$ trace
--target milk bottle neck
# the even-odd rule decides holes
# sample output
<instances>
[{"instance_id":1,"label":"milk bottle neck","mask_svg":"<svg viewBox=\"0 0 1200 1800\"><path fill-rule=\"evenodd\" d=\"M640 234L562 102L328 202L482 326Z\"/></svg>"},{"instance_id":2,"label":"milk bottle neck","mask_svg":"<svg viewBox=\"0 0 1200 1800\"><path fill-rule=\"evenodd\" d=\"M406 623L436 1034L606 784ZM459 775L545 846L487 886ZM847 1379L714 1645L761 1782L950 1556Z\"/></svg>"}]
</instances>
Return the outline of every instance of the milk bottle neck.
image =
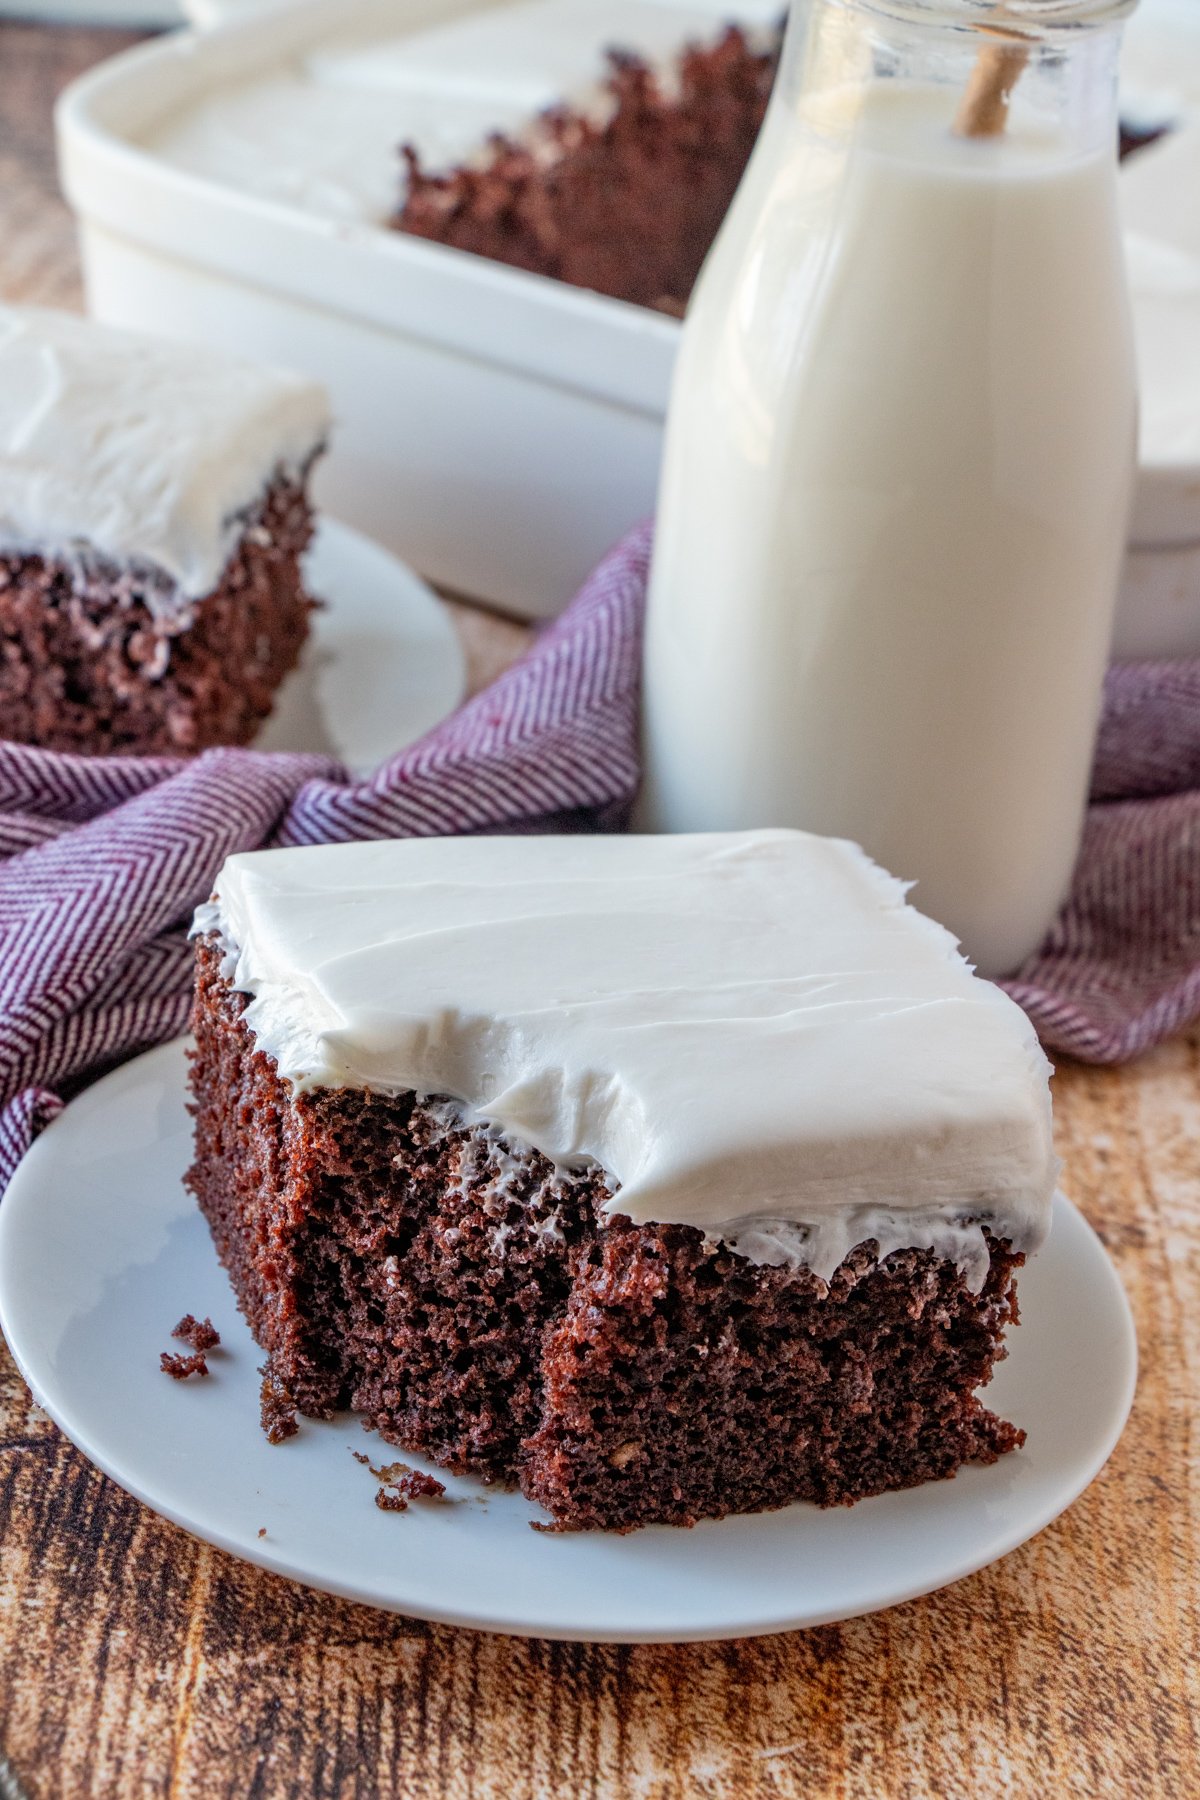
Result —
<instances>
[{"instance_id":1,"label":"milk bottle neck","mask_svg":"<svg viewBox=\"0 0 1200 1800\"><path fill-rule=\"evenodd\" d=\"M1117 128L1117 66L1122 25L1137 0L793 0L775 103L803 113L822 135L853 136L855 109L821 101L888 80L945 88L949 94L964 95L983 54L1000 47L1012 52L1018 69L1004 111L1026 129L1055 136L1066 150L1081 154L1114 145Z\"/></svg>"}]
</instances>

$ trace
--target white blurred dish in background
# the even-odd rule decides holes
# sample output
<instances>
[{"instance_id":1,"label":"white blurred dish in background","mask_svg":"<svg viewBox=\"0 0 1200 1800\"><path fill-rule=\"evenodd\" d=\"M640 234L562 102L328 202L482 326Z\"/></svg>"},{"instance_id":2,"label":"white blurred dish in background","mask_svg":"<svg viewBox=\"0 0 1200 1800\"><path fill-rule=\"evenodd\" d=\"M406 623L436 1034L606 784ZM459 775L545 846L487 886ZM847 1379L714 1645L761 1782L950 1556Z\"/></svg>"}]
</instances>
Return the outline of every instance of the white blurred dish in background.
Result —
<instances>
[{"instance_id":1,"label":"white blurred dish in background","mask_svg":"<svg viewBox=\"0 0 1200 1800\"><path fill-rule=\"evenodd\" d=\"M339 417L338 443L317 483L320 502L399 551L434 580L530 616L558 611L609 543L654 505L662 421L680 327L672 318L379 228L400 187L395 145L410 135L435 163L465 156L493 126L515 126L552 89L590 92L604 45L618 39L661 60L669 43L714 33L732 12L759 25L777 11L772 0L561 0L515 6L468 0L187 0L190 8L229 20L197 38L179 35L133 51L76 83L60 107L63 182L79 216L90 306L104 320L222 342L311 372L331 387ZM1143 388L1142 466L1116 644L1121 655L1200 653L1200 41L1197 0L1144 0L1127 35L1123 112L1138 127L1172 126L1172 134L1126 162L1121 181Z\"/></svg>"}]
</instances>

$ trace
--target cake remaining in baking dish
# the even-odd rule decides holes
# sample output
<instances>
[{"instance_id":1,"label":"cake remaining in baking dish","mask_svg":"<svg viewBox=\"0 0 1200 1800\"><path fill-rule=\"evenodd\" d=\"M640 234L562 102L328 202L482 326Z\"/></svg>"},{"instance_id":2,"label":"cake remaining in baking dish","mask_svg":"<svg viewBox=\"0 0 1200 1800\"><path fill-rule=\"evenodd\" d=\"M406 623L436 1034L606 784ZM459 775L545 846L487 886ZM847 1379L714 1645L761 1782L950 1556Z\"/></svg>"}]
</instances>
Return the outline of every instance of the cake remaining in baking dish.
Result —
<instances>
[{"instance_id":1,"label":"cake remaining in baking dish","mask_svg":"<svg viewBox=\"0 0 1200 1800\"><path fill-rule=\"evenodd\" d=\"M448 171L426 168L416 147L405 146L405 190L393 221L398 229L617 298L680 315L736 190L763 122L778 63L780 37L768 33L760 44L732 25L716 43L683 46L668 72L633 54L611 52L604 106L578 106L564 100L521 136L492 136L483 153Z\"/></svg>"},{"instance_id":2,"label":"cake remaining in baking dish","mask_svg":"<svg viewBox=\"0 0 1200 1800\"><path fill-rule=\"evenodd\" d=\"M0 736L50 749L94 753L191 753L212 745L246 743L270 710L276 688L300 655L312 602L304 590L300 559L313 530L305 484L330 427L326 397L316 383L197 347L172 344L46 311L2 308L0 329Z\"/></svg>"},{"instance_id":3,"label":"cake remaining in baking dish","mask_svg":"<svg viewBox=\"0 0 1200 1800\"><path fill-rule=\"evenodd\" d=\"M516 1482L563 1526L625 1528L810 1500L832 1504L943 1475L1022 1441L978 1400L1016 1314L1013 1272L1044 1236L1055 1178L1046 1065L1023 1013L966 967L948 935L906 905L902 888L853 846L782 831L707 837L413 840L258 853L230 858L197 922L196 1155L190 1178L246 1316L269 1357L272 1393L319 1417L349 1404L390 1441L485 1478Z\"/></svg>"}]
</instances>

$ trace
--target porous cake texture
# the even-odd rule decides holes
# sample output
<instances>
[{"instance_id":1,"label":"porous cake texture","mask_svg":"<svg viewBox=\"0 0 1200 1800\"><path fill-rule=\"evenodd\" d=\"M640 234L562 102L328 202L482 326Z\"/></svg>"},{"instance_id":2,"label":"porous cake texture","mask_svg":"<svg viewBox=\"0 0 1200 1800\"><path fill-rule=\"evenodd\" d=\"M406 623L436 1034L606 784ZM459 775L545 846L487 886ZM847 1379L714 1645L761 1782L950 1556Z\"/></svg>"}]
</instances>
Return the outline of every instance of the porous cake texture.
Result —
<instances>
[{"instance_id":1,"label":"porous cake texture","mask_svg":"<svg viewBox=\"0 0 1200 1800\"><path fill-rule=\"evenodd\" d=\"M1042 1133L1046 1076L1022 1015L955 960L939 970L946 935L914 914L858 852L788 832L699 840L589 840L484 840L278 852L232 859L198 925L193 1089L197 1155L188 1178L268 1366L275 1397L312 1417L351 1407L389 1442L485 1480L515 1483L566 1529L684 1523L803 1500L831 1505L953 1474L965 1461L992 1461L1024 1440L979 1400L1017 1316L1014 1274L1043 1233L1055 1169ZM780 1189L776 1148L746 1139L740 1188L725 1197L728 1228L687 1220L703 1184L687 1173L687 1130L664 1147L679 1184L660 1174L657 1222L622 1212L622 1182L597 1157L564 1157L562 1131L614 1132L609 1161L645 1161L643 1144L623 1148L613 1086L594 1066L602 1031L649 1033L682 1015L690 1035L697 1009L672 993L672 956L663 944L660 987L648 989L637 945L600 995L584 922L608 842L617 884L595 898L610 910L630 885L623 932L654 946L656 897L687 875L698 912L745 925L756 895L772 917L824 902L824 884L849 877L888 914L885 952L861 931L853 998L842 1007L827 984L803 1021L758 990L752 950L696 977L706 1005L744 1016L739 1055L780 1060L822 1053L806 1039L828 1012L826 1053L840 1073L839 1030L869 1044L872 1012L916 1013L916 986L880 969L910 935L926 1008L959 1032L977 1000L980 1045L998 1019L1014 1056L975 1071L980 1097L993 1077L1003 1118L983 1119L974 1163L914 1071L887 1076L861 1056L908 1192L863 1213L873 1150L842 1146L838 1196L804 1187L805 1097L797 1095L793 1193ZM469 959L474 912L485 958L528 937L541 960L540 992L522 1016L448 1005L438 971ZM411 1054L461 1056L479 1045L493 1101L398 1083L395 1072ZM545 1130L553 1155L516 1136L499 1115L530 1102L545 1044L554 1044L562 1115ZM427 1016L385 971L380 932L413 954L412 991L432 994ZM706 1108L723 1051L715 1024L697 1041L691 1078ZM323 1055L374 1057L377 1081L329 1081ZM822 1204L853 1240L825 1267L814 1219ZM945 1154L973 1198L929 1203ZM561 1031L587 1048L589 1076L576 1088ZM763 1180L773 1180L774 1226L755 1235L731 1222L766 1217ZM649 1095L654 1071L631 1054L625 1077ZM556 937L546 913L575 904L575 919ZM829 926L844 959L855 934L841 918ZM817 899L774 887L810 873ZM876 1001L867 1005L859 977L874 962ZM1005 1157L1016 1185L1002 1200ZM522 1092L498 1090L503 1068Z\"/></svg>"},{"instance_id":2,"label":"porous cake texture","mask_svg":"<svg viewBox=\"0 0 1200 1800\"><path fill-rule=\"evenodd\" d=\"M192 754L213 746L248 744L271 711L278 686L299 660L314 603L305 588L300 559L312 536L313 519L303 486L285 477L274 481L247 520L215 589L191 608L154 608L152 596L164 578L150 567L128 567L86 554L71 559L36 552L0 554L0 736L51 750L89 754Z\"/></svg>"}]
</instances>

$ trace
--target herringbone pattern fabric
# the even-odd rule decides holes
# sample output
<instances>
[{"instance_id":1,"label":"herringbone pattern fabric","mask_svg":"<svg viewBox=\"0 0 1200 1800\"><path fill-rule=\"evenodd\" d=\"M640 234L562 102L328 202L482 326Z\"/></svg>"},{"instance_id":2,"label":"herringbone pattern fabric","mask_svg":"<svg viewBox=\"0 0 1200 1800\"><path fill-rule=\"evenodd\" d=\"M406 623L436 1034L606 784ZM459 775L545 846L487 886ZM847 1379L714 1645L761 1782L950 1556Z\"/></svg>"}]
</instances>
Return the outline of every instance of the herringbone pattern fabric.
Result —
<instances>
[{"instance_id":1,"label":"herringbone pattern fabric","mask_svg":"<svg viewBox=\"0 0 1200 1800\"><path fill-rule=\"evenodd\" d=\"M218 749L195 759L78 759L0 742L0 1187L70 1089L109 1064L185 1029L191 966L186 925L227 854L252 847L399 835L610 828L618 824L637 787L637 683L650 533L642 526L617 548L525 659L459 712L362 782L323 758ZM1110 676L1086 840L1071 899L1044 949L1007 986L1032 1016L1048 1047L1100 1062L1132 1056L1200 1015L1200 662L1116 668Z\"/></svg>"}]
</instances>

